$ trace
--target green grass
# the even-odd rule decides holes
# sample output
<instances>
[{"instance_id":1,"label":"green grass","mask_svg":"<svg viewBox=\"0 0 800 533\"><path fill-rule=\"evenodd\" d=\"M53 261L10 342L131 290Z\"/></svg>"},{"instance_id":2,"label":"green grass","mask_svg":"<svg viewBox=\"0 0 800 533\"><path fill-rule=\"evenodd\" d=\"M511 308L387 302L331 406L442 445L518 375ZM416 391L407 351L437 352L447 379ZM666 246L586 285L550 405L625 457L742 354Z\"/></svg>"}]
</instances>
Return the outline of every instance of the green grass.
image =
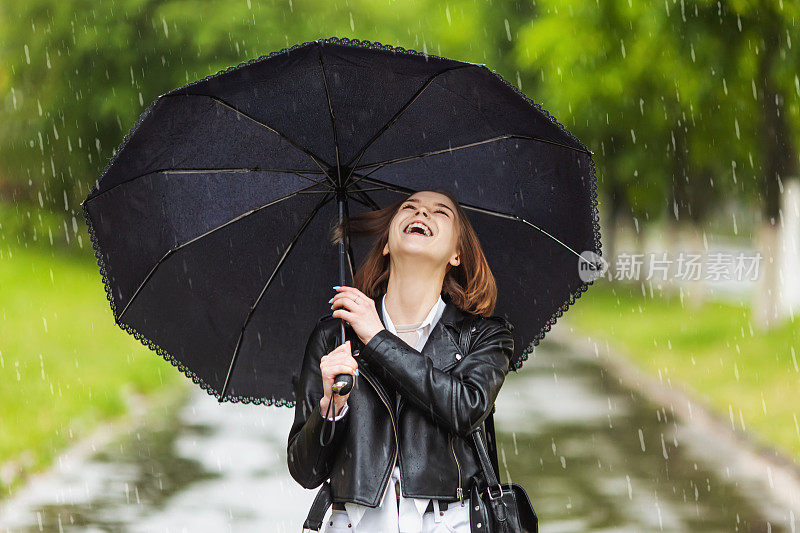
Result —
<instances>
[{"instance_id":1,"label":"green grass","mask_svg":"<svg viewBox=\"0 0 800 533\"><path fill-rule=\"evenodd\" d=\"M684 385L736 429L749 431L764 443L768 443L800 462L800 336L798 319L763 333L750 323L750 306L707 301L697 308L681 303L679 295L643 296L640 287L614 286L600 280L568 311L567 320L578 329L608 339L612 346L619 346L639 366L675 385Z\"/></svg>"},{"instance_id":2,"label":"green grass","mask_svg":"<svg viewBox=\"0 0 800 533\"><path fill-rule=\"evenodd\" d=\"M99 272L92 253L65 255L51 250L43 242L35 247L25 247L0 241L0 466L13 464L23 475L0 481L0 498L9 495L25 473L40 470L50 464L57 453L76 439L89 433L98 421L118 418L127 412L128 394L168 394L172 391L178 393L188 380L168 363L117 326L106 298Z\"/></svg>"}]
</instances>

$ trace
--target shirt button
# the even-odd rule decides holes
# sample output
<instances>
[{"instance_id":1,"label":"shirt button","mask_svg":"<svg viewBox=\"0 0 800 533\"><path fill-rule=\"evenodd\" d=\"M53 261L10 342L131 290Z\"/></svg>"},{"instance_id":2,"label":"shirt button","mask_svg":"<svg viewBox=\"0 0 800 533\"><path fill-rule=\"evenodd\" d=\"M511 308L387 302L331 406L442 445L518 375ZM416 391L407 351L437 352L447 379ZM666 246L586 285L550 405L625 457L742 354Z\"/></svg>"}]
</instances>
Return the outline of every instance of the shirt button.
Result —
<instances>
[{"instance_id":1,"label":"shirt button","mask_svg":"<svg viewBox=\"0 0 800 533\"><path fill-rule=\"evenodd\" d=\"M461 354L457 352L455 355L456 360L460 360L462 356L461 355Z\"/></svg>"}]
</instances>

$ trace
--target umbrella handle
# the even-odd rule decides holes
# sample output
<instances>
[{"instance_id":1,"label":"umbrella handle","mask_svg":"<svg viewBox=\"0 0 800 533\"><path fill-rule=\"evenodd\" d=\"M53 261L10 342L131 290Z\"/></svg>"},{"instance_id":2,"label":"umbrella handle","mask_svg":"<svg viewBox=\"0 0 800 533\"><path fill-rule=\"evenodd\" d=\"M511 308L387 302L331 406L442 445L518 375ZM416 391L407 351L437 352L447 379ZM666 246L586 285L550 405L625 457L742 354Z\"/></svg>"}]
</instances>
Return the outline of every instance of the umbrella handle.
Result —
<instances>
[{"instance_id":1,"label":"umbrella handle","mask_svg":"<svg viewBox=\"0 0 800 533\"><path fill-rule=\"evenodd\" d=\"M332 408L335 416L335 409L334 405L333 394L345 395L345 394L349 393L353 385L353 377L348 374L338 374L335 378L332 388L332 393L331 398L328 404L328 408L323 417L327 423L329 419ZM322 447L326 446L332 442L334 435L334 430L336 422L334 418L329 424L331 428L327 438L324 437L325 432L324 428L320 433L319 440Z\"/></svg>"},{"instance_id":2,"label":"umbrella handle","mask_svg":"<svg viewBox=\"0 0 800 533\"><path fill-rule=\"evenodd\" d=\"M333 387L332 388L333 391L341 396L348 394L352 388L354 383L353 376L349 374L338 374L335 378Z\"/></svg>"}]
</instances>

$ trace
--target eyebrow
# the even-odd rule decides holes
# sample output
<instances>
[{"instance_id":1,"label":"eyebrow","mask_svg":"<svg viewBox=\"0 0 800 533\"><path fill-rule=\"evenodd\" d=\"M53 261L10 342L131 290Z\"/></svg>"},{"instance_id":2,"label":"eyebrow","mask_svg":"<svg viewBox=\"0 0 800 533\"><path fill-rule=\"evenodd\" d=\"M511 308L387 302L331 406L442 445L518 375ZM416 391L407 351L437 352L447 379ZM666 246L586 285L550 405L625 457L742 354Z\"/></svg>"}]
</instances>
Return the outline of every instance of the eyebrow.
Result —
<instances>
[{"instance_id":1,"label":"eyebrow","mask_svg":"<svg viewBox=\"0 0 800 533\"><path fill-rule=\"evenodd\" d=\"M433 205L440 206L446 208L452 212L454 211L448 206L444 204L438 202ZM419 200L415 198L411 198L406 200L406 201L411 202L419 202Z\"/></svg>"}]
</instances>

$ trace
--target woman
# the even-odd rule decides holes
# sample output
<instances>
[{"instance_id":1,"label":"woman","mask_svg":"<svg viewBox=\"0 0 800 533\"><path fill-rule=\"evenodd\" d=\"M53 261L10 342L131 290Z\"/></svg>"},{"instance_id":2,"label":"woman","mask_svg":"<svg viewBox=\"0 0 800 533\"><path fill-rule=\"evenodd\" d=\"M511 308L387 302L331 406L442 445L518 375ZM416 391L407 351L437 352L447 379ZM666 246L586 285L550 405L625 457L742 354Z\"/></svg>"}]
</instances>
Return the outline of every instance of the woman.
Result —
<instances>
[{"instance_id":1,"label":"woman","mask_svg":"<svg viewBox=\"0 0 800 533\"><path fill-rule=\"evenodd\" d=\"M325 531L373 532L440 531L470 532L468 503L464 498L480 468L470 444L470 431L479 428L490 411L505 378L513 351L512 326L504 318L491 315L497 299L495 283L473 228L460 204L447 191L419 191L386 208L350 218L347 230L351 236L378 234L376 243L354 277L354 287L337 287L330 301L332 313L321 318L309 338L297 387L295 419L289 434L287 457L290 474L305 488L315 488L329 478L333 510ZM346 396L331 395L332 385L337 374L359 375L360 383ZM340 344L340 320L346 320L346 343ZM330 436L329 445L320 445L320 432ZM333 240L340 239L344 228L336 227Z\"/></svg>"}]
</instances>

